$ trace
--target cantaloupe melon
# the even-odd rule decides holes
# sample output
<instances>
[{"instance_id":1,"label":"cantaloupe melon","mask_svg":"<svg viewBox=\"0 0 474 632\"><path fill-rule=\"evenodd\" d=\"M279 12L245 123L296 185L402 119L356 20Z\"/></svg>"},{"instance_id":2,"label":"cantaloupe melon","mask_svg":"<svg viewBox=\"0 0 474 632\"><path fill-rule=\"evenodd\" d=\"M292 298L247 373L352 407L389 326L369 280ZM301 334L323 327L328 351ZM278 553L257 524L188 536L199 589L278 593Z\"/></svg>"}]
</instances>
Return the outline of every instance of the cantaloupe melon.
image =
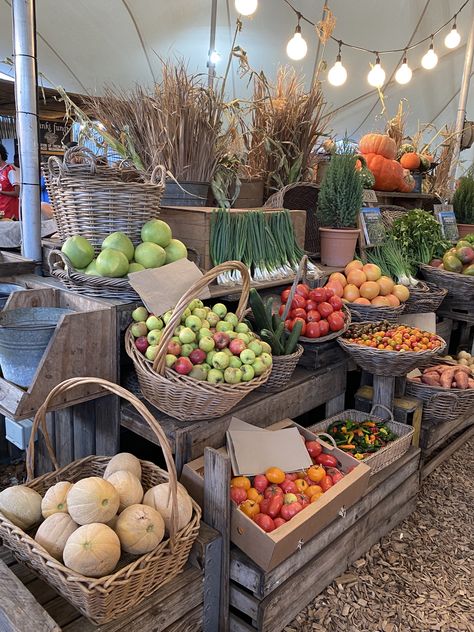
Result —
<instances>
[{"instance_id":1,"label":"cantaloupe melon","mask_svg":"<svg viewBox=\"0 0 474 632\"><path fill-rule=\"evenodd\" d=\"M119 538L111 528L101 523L91 523L80 527L73 532L66 542L63 553L64 564L69 568L87 577L102 577L111 573L116 566L120 558L121 551Z\"/></svg>"},{"instance_id":2,"label":"cantaloupe melon","mask_svg":"<svg viewBox=\"0 0 474 632\"><path fill-rule=\"evenodd\" d=\"M141 463L134 455L125 452L123 453L119 453L110 460L103 475L104 479L108 479L111 474L117 471L125 470L130 472L141 481Z\"/></svg>"},{"instance_id":3,"label":"cantaloupe melon","mask_svg":"<svg viewBox=\"0 0 474 632\"><path fill-rule=\"evenodd\" d=\"M164 519L158 511L149 506L141 504L135 504L126 508L119 516L116 523L115 530L118 536L123 550L129 553L139 555L147 553L155 549L162 540L164 535L165 529Z\"/></svg>"},{"instance_id":4,"label":"cantaloupe melon","mask_svg":"<svg viewBox=\"0 0 474 632\"><path fill-rule=\"evenodd\" d=\"M35 539L51 556L60 561L62 559L64 548L69 537L79 526L67 513L57 512L52 514L41 524L36 533Z\"/></svg>"},{"instance_id":5,"label":"cantaloupe melon","mask_svg":"<svg viewBox=\"0 0 474 632\"><path fill-rule=\"evenodd\" d=\"M57 512L67 513L68 509L67 504L67 495L72 487L72 483L67 481L63 481L55 484L55 485L48 489L42 501L41 508L43 517L47 518Z\"/></svg>"},{"instance_id":6,"label":"cantaloupe melon","mask_svg":"<svg viewBox=\"0 0 474 632\"><path fill-rule=\"evenodd\" d=\"M7 488L0 493L0 512L15 525L21 529L25 530L30 528L41 520L41 508L42 498L40 494L34 490L24 485L19 485Z\"/></svg>"},{"instance_id":7,"label":"cantaloupe melon","mask_svg":"<svg viewBox=\"0 0 474 632\"><path fill-rule=\"evenodd\" d=\"M123 511L126 507L140 503L143 498L143 489L139 479L130 472L124 470L120 470L110 475L107 481L113 485L119 494L120 502L119 509L119 513Z\"/></svg>"},{"instance_id":8,"label":"cantaloupe melon","mask_svg":"<svg viewBox=\"0 0 474 632\"><path fill-rule=\"evenodd\" d=\"M89 477L76 482L68 494L67 500L69 513L74 520L81 525L100 522L105 523L112 519L118 510L120 502L119 494L112 484L102 478L96 477Z\"/></svg>"},{"instance_id":9,"label":"cantaloupe melon","mask_svg":"<svg viewBox=\"0 0 474 632\"><path fill-rule=\"evenodd\" d=\"M152 507L158 511L162 516L165 522L166 533L169 533L171 520L171 495L169 483L163 483L150 488L144 495L143 503ZM178 483L177 495L178 517L178 530L183 529L191 520L193 511L191 498L183 486Z\"/></svg>"}]
</instances>

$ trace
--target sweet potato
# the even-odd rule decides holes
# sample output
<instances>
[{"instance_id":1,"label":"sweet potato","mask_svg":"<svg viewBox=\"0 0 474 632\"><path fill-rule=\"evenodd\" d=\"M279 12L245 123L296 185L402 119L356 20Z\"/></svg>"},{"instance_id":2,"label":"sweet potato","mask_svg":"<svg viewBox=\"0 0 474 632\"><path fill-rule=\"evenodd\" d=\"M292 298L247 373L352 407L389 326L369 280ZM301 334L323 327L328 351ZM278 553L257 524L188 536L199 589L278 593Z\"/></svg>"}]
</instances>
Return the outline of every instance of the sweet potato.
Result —
<instances>
[{"instance_id":1,"label":"sweet potato","mask_svg":"<svg viewBox=\"0 0 474 632\"><path fill-rule=\"evenodd\" d=\"M456 371L454 377L456 381L457 387L458 388L463 390L469 388L469 379L466 373L462 371Z\"/></svg>"},{"instance_id":2,"label":"sweet potato","mask_svg":"<svg viewBox=\"0 0 474 632\"><path fill-rule=\"evenodd\" d=\"M421 383L422 381L421 376L416 376L411 378L410 377L410 381L418 383Z\"/></svg>"},{"instance_id":3,"label":"sweet potato","mask_svg":"<svg viewBox=\"0 0 474 632\"><path fill-rule=\"evenodd\" d=\"M457 367L452 368L450 367L449 369L444 371L440 376L439 383L440 386L444 388L451 388L451 384L453 380L455 372L456 374L457 368Z\"/></svg>"},{"instance_id":4,"label":"sweet potato","mask_svg":"<svg viewBox=\"0 0 474 632\"><path fill-rule=\"evenodd\" d=\"M458 365L456 368L457 373L459 371L464 373L470 376L472 373L471 369L469 367L461 365Z\"/></svg>"},{"instance_id":5,"label":"sweet potato","mask_svg":"<svg viewBox=\"0 0 474 632\"><path fill-rule=\"evenodd\" d=\"M468 384L469 388L474 388L474 379L470 378L468 378Z\"/></svg>"},{"instance_id":6,"label":"sweet potato","mask_svg":"<svg viewBox=\"0 0 474 632\"><path fill-rule=\"evenodd\" d=\"M431 373L426 373L421 376L421 379L422 383L432 386L440 386L440 376L435 372L429 372Z\"/></svg>"}]
</instances>

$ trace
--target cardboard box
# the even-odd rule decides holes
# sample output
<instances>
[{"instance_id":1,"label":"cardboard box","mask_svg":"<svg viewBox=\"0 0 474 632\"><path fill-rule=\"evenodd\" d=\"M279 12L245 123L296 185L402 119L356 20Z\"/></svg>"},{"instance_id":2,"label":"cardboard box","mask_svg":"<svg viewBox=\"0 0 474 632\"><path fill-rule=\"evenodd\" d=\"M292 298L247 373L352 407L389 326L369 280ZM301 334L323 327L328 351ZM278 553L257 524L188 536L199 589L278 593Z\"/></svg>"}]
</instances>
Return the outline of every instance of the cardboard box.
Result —
<instances>
[{"instance_id":1,"label":"cardboard box","mask_svg":"<svg viewBox=\"0 0 474 632\"><path fill-rule=\"evenodd\" d=\"M267 534L233 504L231 524L231 541L243 551L265 571L271 570L289 557L334 520L347 508L356 503L364 493L368 485L370 474L370 467L338 449L321 441L325 452L333 454L341 464L344 473L353 468L344 478L320 497L319 501L308 506L287 523L273 532ZM181 481L198 503L202 505L204 482L204 457L185 464L182 472ZM300 426L290 419L285 419L269 427L268 430L276 430L294 425L307 440L316 438L315 434ZM226 453L226 449L221 447L220 452Z\"/></svg>"}]
</instances>

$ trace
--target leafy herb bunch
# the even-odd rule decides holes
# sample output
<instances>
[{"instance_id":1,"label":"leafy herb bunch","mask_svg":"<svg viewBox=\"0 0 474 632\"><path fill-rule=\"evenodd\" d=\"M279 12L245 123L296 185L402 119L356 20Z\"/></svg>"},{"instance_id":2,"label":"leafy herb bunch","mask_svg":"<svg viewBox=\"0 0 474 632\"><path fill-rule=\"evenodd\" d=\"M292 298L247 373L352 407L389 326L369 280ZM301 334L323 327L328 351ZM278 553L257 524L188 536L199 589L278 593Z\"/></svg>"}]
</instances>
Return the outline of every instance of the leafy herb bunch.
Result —
<instances>
[{"instance_id":1,"label":"leafy herb bunch","mask_svg":"<svg viewBox=\"0 0 474 632\"><path fill-rule=\"evenodd\" d=\"M459 185L454 194L453 199L453 206L457 222L463 224L474 224L474 177L470 174L461 178L460 179Z\"/></svg>"},{"instance_id":2,"label":"leafy herb bunch","mask_svg":"<svg viewBox=\"0 0 474 632\"><path fill-rule=\"evenodd\" d=\"M443 239L440 225L431 213L420 209L415 209L408 212L394 222L391 233L394 239L398 244L409 263L415 266L419 263L428 263L435 257L442 254L453 245Z\"/></svg>"}]
</instances>

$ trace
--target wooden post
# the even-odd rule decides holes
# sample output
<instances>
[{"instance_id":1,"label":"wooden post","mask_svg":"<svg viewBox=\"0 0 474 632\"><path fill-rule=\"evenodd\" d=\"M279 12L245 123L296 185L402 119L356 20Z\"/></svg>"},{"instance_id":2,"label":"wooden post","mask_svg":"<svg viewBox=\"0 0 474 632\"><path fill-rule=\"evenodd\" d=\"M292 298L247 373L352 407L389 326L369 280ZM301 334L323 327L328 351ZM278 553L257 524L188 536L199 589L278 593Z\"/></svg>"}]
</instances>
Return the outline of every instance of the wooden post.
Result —
<instances>
[{"instance_id":1,"label":"wooden post","mask_svg":"<svg viewBox=\"0 0 474 632\"><path fill-rule=\"evenodd\" d=\"M395 378L391 376L386 376L374 375L373 386L373 405L380 404L391 410L393 409L393 403L395 387ZM384 418L388 418L388 413L382 409L377 410L377 414Z\"/></svg>"}]
</instances>

